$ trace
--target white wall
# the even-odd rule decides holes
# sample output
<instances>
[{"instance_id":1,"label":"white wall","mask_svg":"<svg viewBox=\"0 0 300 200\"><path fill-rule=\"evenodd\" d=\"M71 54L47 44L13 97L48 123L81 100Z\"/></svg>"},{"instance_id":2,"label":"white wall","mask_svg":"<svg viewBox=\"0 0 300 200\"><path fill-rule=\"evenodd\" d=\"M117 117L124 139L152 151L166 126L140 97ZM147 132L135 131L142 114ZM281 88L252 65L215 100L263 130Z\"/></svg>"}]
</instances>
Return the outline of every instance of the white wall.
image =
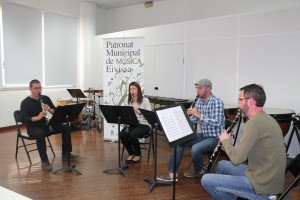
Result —
<instances>
[{"instance_id":1,"label":"white wall","mask_svg":"<svg viewBox=\"0 0 300 200\"><path fill-rule=\"evenodd\" d=\"M297 81L299 80L300 68L300 60L299 56L300 48L300 5L298 7L251 13L212 18L165 25L119 32L97 36L95 39L96 50L95 55L99 56L95 62L95 67L102 68L101 49L103 38L124 37L145 37L145 47L159 45L177 43L183 43L185 46L184 54L185 60L184 66L185 72L182 76L182 83L184 86L184 94L181 98L186 98L193 99L195 95L194 87L194 83L200 79L206 77L211 79L213 83L213 92L223 100L225 104L237 104L238 93L238 89L246 84L255 83L263 85L267 94L267 101L265 107L270 108L276 108L293 110L298 114L300 111L300 96ZM164 79L159 81L167 83L172 72L166 74ZM176 93L174 93L168 97L176 97ZM154 58L145 58L145 60L156 59ZM147 62L144 67L147 69ZM150 84L145 81L145 85ZM148 94L146 90L144 94Z\"/></svg>"},{"instance_id":2,"label":"white wall","mask_svg":"<svg viewBox=\"0 0 300 200\"><path fill-rule=\"evenodd\" d=\"M201 19L245 13L284 8L300 5L300 0L164 0L152 3L155 5L151 8L145 8L143 4L132 6L118 8L116 9L108 10L105 15L106 17L105 24L99 24L99 26L105 26L105 32L98 32L98 34L102 34L147 27L188 21L193 20Z\"/></svg>"},{"instance_id":3,"label":"white wall","mask_svg":"<svg viewBox=\"0 0 300 200\"><path fill-rule=\"evenodd\" d=\"M264 86L269 97L265 107L274 107L278 108L291 109L298 113L300 110L300 95L296 92L298 88L295 82L298 78L300 59L297 53L300 49L300 7L292 8L248 14L244 14L224 17L220 17L152 27L119 32L97 36L95 40L94 66L98 70L102 68L101 51L103 38L124 37L145 37L145 46L180 43L185 43L185 73L182 80L185 86L183 98L188 98L193 99L195 91L191 90L197 80L204 77L210 78L213 83L213 90L216 95L221 97L226 104L237 104L238 89L246 84L255 82ZM169 81L167 77L162 81ZM101 87L101 83L94 84ZM147 62L145 66L147 69Z\"/></svg>"}]
</instances>

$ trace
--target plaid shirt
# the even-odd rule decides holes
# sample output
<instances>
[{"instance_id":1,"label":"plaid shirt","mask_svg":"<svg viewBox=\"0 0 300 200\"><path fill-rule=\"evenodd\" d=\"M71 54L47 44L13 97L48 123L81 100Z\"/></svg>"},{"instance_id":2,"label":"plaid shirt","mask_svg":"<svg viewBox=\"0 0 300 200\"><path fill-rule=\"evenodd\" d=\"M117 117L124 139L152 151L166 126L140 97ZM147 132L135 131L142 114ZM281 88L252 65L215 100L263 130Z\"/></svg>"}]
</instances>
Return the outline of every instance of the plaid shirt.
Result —
<instances>
[{"instance_id":1,"label":"plaid shirt","mask_svg":"<svg viewBox=\"0 0 300 200\"><path fill-rule=\"evenodd\" d=\"M199 98L196 103L195 106L200 114L201 114L201 118L199 119L194 116L191 116L191 121L196 124L197 123L199 127L200 125L201 134L202 132L205 137L218 137L224 129L225 124L224 107L224 103L218 98L212 94L211 94L208 99L206 103L204 103L202 99Z\"/></svg>"}]
</instances>

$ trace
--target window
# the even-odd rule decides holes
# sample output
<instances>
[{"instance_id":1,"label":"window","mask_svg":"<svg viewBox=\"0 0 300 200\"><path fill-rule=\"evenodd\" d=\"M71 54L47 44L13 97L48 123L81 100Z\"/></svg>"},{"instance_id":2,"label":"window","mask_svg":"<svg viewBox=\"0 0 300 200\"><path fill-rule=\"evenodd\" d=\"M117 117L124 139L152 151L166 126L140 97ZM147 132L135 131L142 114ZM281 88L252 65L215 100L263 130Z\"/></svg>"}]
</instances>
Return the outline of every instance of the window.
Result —
<instances>
[{"instance_id":1,"label":"window","mask_svg":"<svg viewBox=\"0 0 300 200\"><path fill-rule=\"evenodd\" d=\"M28 86L28 82L33 79L38 79L43 83L45 87L60 86L72 86L76 85L77 75L77 22L75 18L42 11L37 9L9 3L2 3L2 38L1 42L3 45L2 51L1 84L2 87L9 87Z\"/></svg>"}]
</instances>

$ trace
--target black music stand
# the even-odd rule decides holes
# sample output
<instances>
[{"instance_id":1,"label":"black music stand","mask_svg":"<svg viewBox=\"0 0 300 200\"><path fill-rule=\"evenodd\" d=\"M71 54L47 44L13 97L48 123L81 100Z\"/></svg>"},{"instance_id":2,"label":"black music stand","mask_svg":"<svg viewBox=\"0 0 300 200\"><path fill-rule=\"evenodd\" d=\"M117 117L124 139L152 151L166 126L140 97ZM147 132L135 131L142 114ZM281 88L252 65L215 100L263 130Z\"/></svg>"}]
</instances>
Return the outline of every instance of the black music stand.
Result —
<instances>
[{"instance_id":1,"label":"black music stand","mask_svg":"<svg viewBox=\"0 0 300 200\"><path fill-rule=\"evenodd\" d=\"M77 105L79 102L79 98L86 98L86 97L81 90L82 89L67 89L67 90L73 98L76 98Z\"/></svg>"},{"instance_id":2,"label":"black music stand","mask_svg":"<svg viewBox=\"0 0 300 200\"><path fill-rule=\"evenodd\" d=\"M53 114L53 115L48 124L50 126L65 123L70 127L70 121L74 121L78 116L82 110L85 104L74 104L72 105L58 106ZM69 171L78 174L78 175L82 175L82 173L76 169L75 168L76 165L72 165L71 167L70 160L70 151L68 154L68 166L54 171L53 173L55 174L62 171Z\"/></svg>"},{"instance_id":3,"label":"black music stand","mask_svg":"<svg viewBox=\"0 0 300 200\"><path fill-rule=\"evenodd\" d=\"M157 179L157 132L158 128L160 130L162 129L159 127L157 119L154 112L149 110L141 109L139 108L140 111L152 127L156 128L155 129L154 134L155 132L154 143L154 174L153 178L144 178L144 181L147 181L151 183L151 184L148 188L147 192L150 193L157 184L163 184L172 185L172 183L164 181L158 180Z\"/></svg>"},{"instance_id":4,"label":"black music stand","mask_svg":"<svg viewBox=\"0 0 300 200\"><path fill-rule=\"evenodd\" d=\"M177 145L181 145L187 142L196 138L197 138L196 132L192 123L190 119L185 111L185 107L181 104L174 104L176 105L171 105L166 107L160 108L155 111L156 116L158 120L160 126L165 133L169 142L170 147L174 147L174 158L173 181L173 198L171 199L175 200L176 188L176 161Z\"/></svg>"},{"instance_id":5,"label":"black music stand","mask_svg":"<svg viewBox=\"0 0 300 200\"><path fill-rule=\"evenodd\" d=\"M123 176L128 177L127 173L124 170L125 166L121 167L120 152L120 124L130 125L134 125L133 126L138 124L138 121L135 113L132 106L124 106L104 105L99 105L100 108L104 116L104 117L108 123L114 123L118 124L118 166L115 168L107 169L102 172L106 173L116 171L120 172Z\"/></svg>"}]
</instances>

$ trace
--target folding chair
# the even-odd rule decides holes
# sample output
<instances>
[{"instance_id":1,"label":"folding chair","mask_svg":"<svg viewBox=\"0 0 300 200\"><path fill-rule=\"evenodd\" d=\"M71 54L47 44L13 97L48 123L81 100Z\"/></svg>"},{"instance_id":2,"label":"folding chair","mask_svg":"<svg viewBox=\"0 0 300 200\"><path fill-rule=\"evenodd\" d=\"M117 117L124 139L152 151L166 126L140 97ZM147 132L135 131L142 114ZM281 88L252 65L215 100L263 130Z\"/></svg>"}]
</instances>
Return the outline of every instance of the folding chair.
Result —
<instances>
[{"instance_id":1,"label":"folding chair","mask_svg":"<svg viewBox=\"0 0 300 200\"><path fill-rule=\"evenodd\" d=\"M141 148L142 149L146 150L148 154L147 158L147 162L149 162L150 154L152 148L153 156L154 154L154 147L153 132L153 128L151 128L149 134L148 134L141 138L139 138L140 145L142 145ZM124 145L123 145L121 157L121 160L123 160L124 153L124 149L125 149ZM150 141L145 141L148 140Z\"/></svg>"},{"instance_id":2,"label":"folding chair","mask_svg":"<svg viewBox=\"0 0 300 200\"><path fill-rule=\"evenodd\" d=\"M35 146L35 148L28 149L29 146L36 145L36 142L34 142L26 143L25 140L35 141L35 139L31 137L26 133L28 132L22 132L21 129L21 123L22 125L21 116L21 112L20 110L16 110L14 113L14 118L16 123L17 129L17 137L16 146L15 159L17 159L18 151L19 148L24 147L26 153L30 163L31 166L32 164L32 162L29 154L30 152L38 150ZM50 141L48 137L46 137L48 142L47 148L49 146L55 158L55 154ZM22 144L20 146L19 143L19 138L22 142Z\"/></svg>"}]
</instances>

